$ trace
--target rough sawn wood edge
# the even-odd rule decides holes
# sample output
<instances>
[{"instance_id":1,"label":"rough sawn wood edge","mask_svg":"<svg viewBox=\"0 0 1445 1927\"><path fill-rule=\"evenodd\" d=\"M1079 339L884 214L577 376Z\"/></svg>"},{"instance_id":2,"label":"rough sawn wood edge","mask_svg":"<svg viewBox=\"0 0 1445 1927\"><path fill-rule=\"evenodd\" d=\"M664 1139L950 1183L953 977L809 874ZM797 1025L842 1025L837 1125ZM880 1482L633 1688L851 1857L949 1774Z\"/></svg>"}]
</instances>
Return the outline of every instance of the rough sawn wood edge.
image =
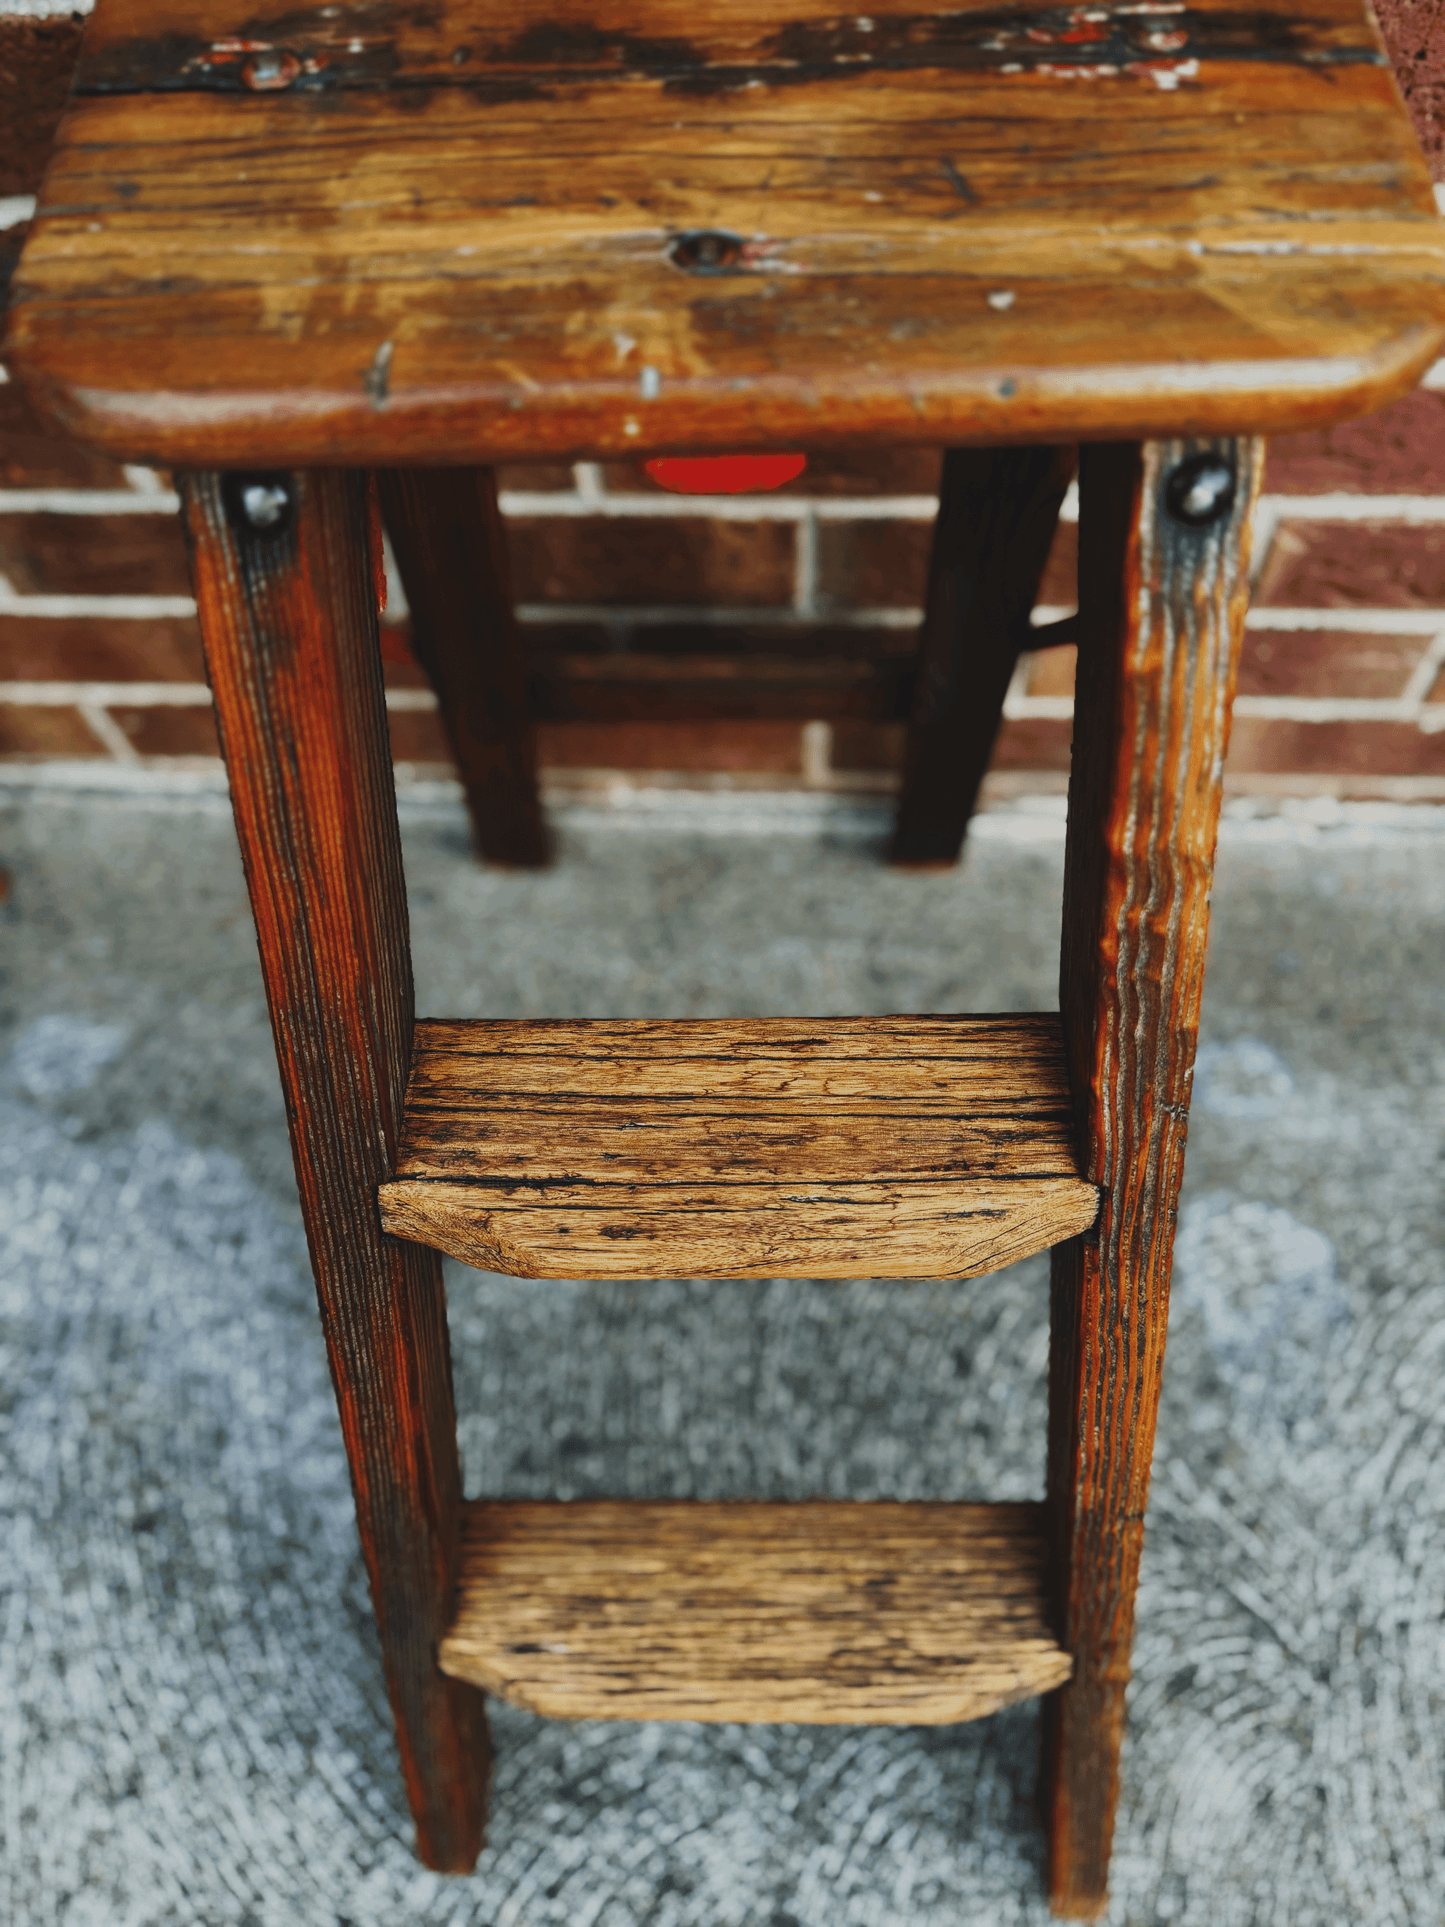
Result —
<instances>
[{"instance_id":1,"label":"rough sawn wood edge","mask_svg":"<svg viewBox=\"0 0 1445 1927\"><path fill-rule=\"evenodd\" d=\"M1045 1514L1041 1506L875 1502L508 1501L466 1505L456 1615L440 1650L443 1669L547 1717L943 1724L975 1718L1060 1685L1071 1665L1052 1632Z\"/></svg>"}]
</instances>

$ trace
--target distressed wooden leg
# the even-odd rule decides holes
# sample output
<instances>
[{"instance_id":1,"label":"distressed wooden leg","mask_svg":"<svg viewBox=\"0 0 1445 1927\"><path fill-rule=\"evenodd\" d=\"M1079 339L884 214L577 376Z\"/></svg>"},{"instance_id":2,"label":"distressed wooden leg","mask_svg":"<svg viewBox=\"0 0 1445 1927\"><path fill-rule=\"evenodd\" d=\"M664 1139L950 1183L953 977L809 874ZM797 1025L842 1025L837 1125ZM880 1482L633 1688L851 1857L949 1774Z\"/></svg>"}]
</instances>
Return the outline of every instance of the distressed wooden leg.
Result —
<instances>
[{"instance_id":1,"label":"distressed wooden leg","mask_svg":"<svg viewBox=\"0 0 1445 1927\"><path fill-rule=\"evenodd\" d=\"M412 615L414 650L437 695L443 723L467 797L477 849L489 861L516 867L539 867L549 859L537 781L535 734L529 715L521 645L513 610L507 542L491 468L392 469L377 471L381 506Z\"/></svg>"},{"instance_id":2,"label":"distressed wooden leg","mask_svg":"<svg viewBox=\"0 0 1445 1927\"><path fill-rule=\"evenodd\" d=\"M194 475L182 478L185 518L206 654L258 938L304 1217L405 1776L422 1860L438 1870L469 1870L482 1844L490 1752L482 1694L441 1675L435 1652L449 1621L461 1498L445 1303L438 1255L381 1234L375 1187L392 1171L409 1063L414 1010L408 924L378 650L364 473L317 471L266 477Z\"/></svg>"},{"instance_id":3,"label":"distressed wooden leg","mask_svg":"<svg viewBox=\"0 0 1445 1927\"><path fill-rule=\"evenodd\" d=\"M999 727L1003 706L1075 460L1073 447L950 449L945 457L920 645L917 695L905 752L903 783L890 858L895 865L946 865L956 863Z\"/></svg>"},{"instance_id":4,"label":"distressed wooden leg","mask_svg":"<svg viewBox=\"0 0 1445 1927\"><path fill-rule=\"evenodd\" d=\"M1105 1909L1137 1580L1161 1378L1171 1259L1201 993L1223 767L1246 603L1250 517L1264 458L1260 440L1190 440L1085 449L1080 468L1080 650L1064 888L1061 1007L1085 1172L1103 1191L1096 1229L1053 1251L1048 1487L1055 1528L1063 1644L1074 1655L1074 1679L1046 1702L1043 1801L1050 1848L1049 1891L1056 1914L1093 1919Z\"/></svg>"}]
</instances>

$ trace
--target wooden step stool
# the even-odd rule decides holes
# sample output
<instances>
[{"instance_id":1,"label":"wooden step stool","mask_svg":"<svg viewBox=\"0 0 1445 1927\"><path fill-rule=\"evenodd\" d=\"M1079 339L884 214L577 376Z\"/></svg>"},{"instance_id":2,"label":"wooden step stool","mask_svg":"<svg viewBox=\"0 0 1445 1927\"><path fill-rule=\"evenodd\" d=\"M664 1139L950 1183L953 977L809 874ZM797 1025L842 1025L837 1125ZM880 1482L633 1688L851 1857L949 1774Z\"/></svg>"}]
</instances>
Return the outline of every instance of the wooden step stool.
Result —
<instances>
[{"instance_id":1,"label":"wooden step stool","mask_svg":"<svg viewBox=\"0 0 1445 1927\"><path fill-rule=\"evenodd\" d=\"M684 11L663 0L289 8L268 0L239 28L196 0L101 0L14 295L10 362L60 424L102 450L180 469L197 596L263 961L305 1215L420 1854L434 1868L469 1869L482 1842L488 1751L480 1685L553 1715L950 1722L1046 1692L1044 1799L1054 1908L1081 1917L1103 1908L1219 805L1263 432L1327 422L1386 402L1412 385L1445 337L1445 257L1429 184L1361 0L985 7L786 17L754 0ZM992 725L973 659L1025 601L1014 542L1083 441L1077 722L1067 835L1060 1015L672 1023L414 1023L405 902L379 669L368 470L444 594L466 605L471 558L498 539L484 462L868 442L999 448L970 504L947 498L917 722L943 786L969 727ZM1042 1505L464 1504L460 1490L439 1250L526 1276L965 1276L1053 1246L1047 1498Z\"/></svg>"}]
</instances>

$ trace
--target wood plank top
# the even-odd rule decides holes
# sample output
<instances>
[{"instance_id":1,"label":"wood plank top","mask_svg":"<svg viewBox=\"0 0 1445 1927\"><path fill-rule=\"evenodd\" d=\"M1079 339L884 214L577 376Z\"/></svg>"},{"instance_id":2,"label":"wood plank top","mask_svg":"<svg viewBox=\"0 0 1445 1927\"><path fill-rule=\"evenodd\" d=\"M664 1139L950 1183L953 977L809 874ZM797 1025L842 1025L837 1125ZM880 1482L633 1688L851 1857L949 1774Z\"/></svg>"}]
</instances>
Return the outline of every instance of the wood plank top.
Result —
<instances>
[{"instance_id":1,"label":"wood plank top","mask_svg":"<svg viewBox=\"0 0 1445 1927\"><path fill-rule=\"evenodd\" d=\"M1043 1506L816 1502L790 1503L479 1502L466 1506L456 1618L440 1649L441 1669L549 1717L944 1724L978 1717L1063 1684L1072 1669L1050 1626Z\"/></svg>"},{"instance_id":2,"label":"wood plank top","mask_svg":"<svg viewBox=\"0 0 1445 1927\"><path fill-rule=\"evenodd\" d=\"M308 9L269 0L237 22L202 0L100 0L15 288L8 355L41 404L81 438L131 458L187 464L426 461L891 439L932 444L1292 429L1365 411L1411 386L1445 338L1445 228L1364 0L1285 0L1244 11L1228 0L952 6L883 0L865 16L787 11L744 0L562 0L535 11L510 0L353 1Z\"/></svg>"},{"instance_id":3,"label":"wood plank top","mask_svg":"<svg viewBox=\"0 0 1445 1927\"><path fill-rule=\"evenodd\" d=\"M1050 1015L585 1022L419 1022L396 1174L378 1189L384 1229L486 1268L528 1277L967 1276L992 1270L1089 1228L1098 1193L1078 1175L1058 1018Z\"/></svg>"}]
</instances>

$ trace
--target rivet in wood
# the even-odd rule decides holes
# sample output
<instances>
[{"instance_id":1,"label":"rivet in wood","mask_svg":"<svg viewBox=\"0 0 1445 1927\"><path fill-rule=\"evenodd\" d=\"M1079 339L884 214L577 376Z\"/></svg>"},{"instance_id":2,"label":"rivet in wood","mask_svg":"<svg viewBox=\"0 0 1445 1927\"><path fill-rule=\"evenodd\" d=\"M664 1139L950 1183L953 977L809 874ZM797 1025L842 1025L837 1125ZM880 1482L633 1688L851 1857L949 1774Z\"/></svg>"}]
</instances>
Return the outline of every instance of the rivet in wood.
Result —
<instances>
[{"instance_id":1,"label":"rivet in wood","mask_svg":"<svg viewBox=\"0 0 1445 1927\"><path fill-rule=\"evenodd\" d=\"M289 519L292 509L291 487L283 476L240 475L228 478L226 491L233 516L255 533L276 534Z\"/></svg>"},{"instance_id":2,"label":"rivet in wood","mask_svg":"<svg viewBox=\"0 0 1445 1927\"><path fill-rule=\"evenodd\" d=\"M1186 458L1172 469L1165 480L1163 494L1165 508L1173 519L1189 527L1206 527L1222 519L1233 505L1236 487L1235 469L1228 459L1218 454L1203 453Z\"/></svg>"},{"instance_id":3,"label":"rivet in wood","mask_svg":"<svg viewBox=\"0 0 1445 1927\"><path fill-rule=\"evenodd\" d=\"M714 273L723 271L737 263L741 255L742 243L739 237L724 231L708 230L685 234L675 241L670 250L670 257L674 265L691 272Z\"/></svg>"}]
</instances>

